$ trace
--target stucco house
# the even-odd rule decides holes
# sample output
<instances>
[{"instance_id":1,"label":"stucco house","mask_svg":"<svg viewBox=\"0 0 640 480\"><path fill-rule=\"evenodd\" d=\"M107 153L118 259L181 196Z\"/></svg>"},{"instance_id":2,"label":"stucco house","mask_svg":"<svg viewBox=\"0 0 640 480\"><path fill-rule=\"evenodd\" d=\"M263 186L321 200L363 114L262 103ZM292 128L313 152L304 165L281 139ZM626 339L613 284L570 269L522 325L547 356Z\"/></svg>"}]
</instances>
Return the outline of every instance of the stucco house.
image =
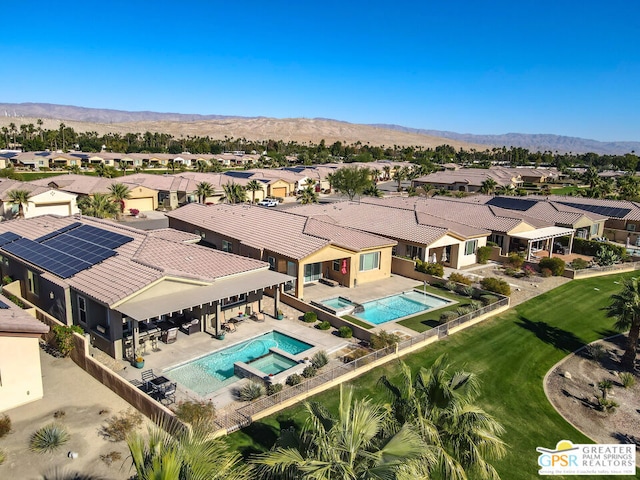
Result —
<instances>
[{"instance_id":1,"label":"stucco house","mask_svg":"<svg viewBox=\"0 0 640 480\"><path fill-rule=\"evenodd\" d=\"M26 190L29 194L29 198L27 203L23 205L23 214L25 218L29 218L51 214L63 216L73 215L79 213L77 205L77 195L52 188L32 184L3 178L0 182L0 214L4 220L15 218L19 212L19 205L10 201L10 192L13 190Z\"/></svg>"}]
</instances>

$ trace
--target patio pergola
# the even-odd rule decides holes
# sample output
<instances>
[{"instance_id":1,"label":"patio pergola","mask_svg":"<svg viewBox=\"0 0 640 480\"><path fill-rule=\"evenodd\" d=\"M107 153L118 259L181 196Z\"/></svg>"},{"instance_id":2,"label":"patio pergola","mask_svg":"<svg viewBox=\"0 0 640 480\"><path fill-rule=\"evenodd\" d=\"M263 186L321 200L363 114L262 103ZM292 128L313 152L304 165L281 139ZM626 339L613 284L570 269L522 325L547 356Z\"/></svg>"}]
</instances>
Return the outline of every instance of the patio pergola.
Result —
<instances>
[{"instance_id":1,"label":"patio pergola","mask_svg":"<svg viewBox=\"0 0 640 480\"><path fill-rule=\"evenodd\" d=\"M521 233L511 234L512 237L526 240L528 244L526 258L528 262L531 258L532 248L533 243L544 241L548 244L549 257L552 257L553 249L553 239L570 235L569 248L569 253L571 253L575 230L568 228L553 226L551 227L545 227Z\"/></svg>"},{"instance_id":2,"label":"patio pergola","mask_svg":"<svg viewBox=\"0 0 640 480\"><path fill-rule=\"evenodd\" d=\"M290 281L294 281L296 277L268 270L263 270L240 275L219 279L208 285L204 285L190 290L171 293L156 297L137 301L133 299L113 308L133 320L133 340L134 350L140 339L139 326L140 322L147 322L152 319L199 307L202 313L200 327L203 332L205 322L209 321L211 315L215 314L215 335L221 332L222 301L241 294L247 294L274 287L274 309L273 316L276 317L279 306L281 286ZM260 297L258 310L262 308L262 297Z\"/></svg>"}]
</instances>

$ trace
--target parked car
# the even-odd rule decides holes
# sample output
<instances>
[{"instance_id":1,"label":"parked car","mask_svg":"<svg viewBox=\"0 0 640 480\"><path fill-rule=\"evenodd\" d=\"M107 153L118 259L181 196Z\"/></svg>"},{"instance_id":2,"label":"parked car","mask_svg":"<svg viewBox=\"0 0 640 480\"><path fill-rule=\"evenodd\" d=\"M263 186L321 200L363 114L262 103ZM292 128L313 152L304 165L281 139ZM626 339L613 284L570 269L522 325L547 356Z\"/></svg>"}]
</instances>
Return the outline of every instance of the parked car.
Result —
<instances>
[{"instance_id":1,"label":"parked car","mask_svg":"<svg viewBox=\"0 0 640 480\"><path fill-rule=\"evenodd\" d=\"M279 204L278 200L271 198L266 198L259 202L258 201L258 205L263 206L271 207L275 207Z\"/></svg>"}]
</instances>

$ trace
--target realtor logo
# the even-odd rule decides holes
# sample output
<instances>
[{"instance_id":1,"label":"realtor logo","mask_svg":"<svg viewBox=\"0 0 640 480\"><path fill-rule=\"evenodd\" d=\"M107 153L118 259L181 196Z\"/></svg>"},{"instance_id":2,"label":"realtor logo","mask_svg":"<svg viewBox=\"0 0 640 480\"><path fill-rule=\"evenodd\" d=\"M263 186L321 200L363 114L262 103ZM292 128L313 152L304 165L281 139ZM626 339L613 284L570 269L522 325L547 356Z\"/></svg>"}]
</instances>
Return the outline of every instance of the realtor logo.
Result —
<instances>
[{"instance_id":1,"label":"realtor logo","mask_svg":"<svg viewBox=\"0 0 640 480\"><path fill-rule=\"evenodd\" d=\"M542 475L635 475L635 445L607 444L574 444L568 440L561 440L556 445L555 450L537 446L536 451L540 453L537 464L541 467L538 473Z\"/></svg>"}]
</instances>

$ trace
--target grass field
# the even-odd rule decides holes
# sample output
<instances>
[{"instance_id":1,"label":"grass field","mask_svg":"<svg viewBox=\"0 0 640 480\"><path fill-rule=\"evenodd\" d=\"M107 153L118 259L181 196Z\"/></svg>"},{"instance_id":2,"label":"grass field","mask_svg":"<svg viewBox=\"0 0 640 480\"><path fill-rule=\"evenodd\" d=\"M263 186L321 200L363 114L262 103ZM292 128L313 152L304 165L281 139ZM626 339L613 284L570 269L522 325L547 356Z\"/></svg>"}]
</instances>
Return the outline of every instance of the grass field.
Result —
<instances>
[{"instance_id":1,"label":"grass field","mask_svg":"<svg viewBox=\"0 0 640 480\"><path fill-rule=\"evenodd\" d=\"M499 420L507 431L503 438L508 443L508 454L504 459L494 464L503 480L513 480L538 478L537 454L536 447L554 447L559 440L567 439L577 443L592 443L559 416L547 400L542 385L543 377L553 365L574 350L597 339L614 334L611 328L613 321L605 317L602 307L606 305L611 294L620 290L620 279L634 274L628 274L573 281L516 307L484 323L459 333L404 358L413 369L429 364L443 352L447 352L454 367L463 367L478 374L482 381L482 395L477 402ZM270 448L282 428L301 425L305 415L301 404L252 425L228 437L232 445L245 455ZM398 362L391 362L350 382L358 395L383 400L381 390L375 387L377 380L384 374L395 377L398 371ZM335 409L338 397L336 388L315 396L313 400L323 403L330 409ZM581 478L599 478L586 476Z\"/></svg>"},{"instance_id":2,"label":"grass field","mask_svg":"<svg viewBox=\"0 0 640 480\"><path fill-rule=\"evenodd\" d=\"M565 186L567 187L551 188L551 193L555 195L565 195L578 194L586 190L586 188L582 188L574 186Z\"/></svg>"}]
</instances>

